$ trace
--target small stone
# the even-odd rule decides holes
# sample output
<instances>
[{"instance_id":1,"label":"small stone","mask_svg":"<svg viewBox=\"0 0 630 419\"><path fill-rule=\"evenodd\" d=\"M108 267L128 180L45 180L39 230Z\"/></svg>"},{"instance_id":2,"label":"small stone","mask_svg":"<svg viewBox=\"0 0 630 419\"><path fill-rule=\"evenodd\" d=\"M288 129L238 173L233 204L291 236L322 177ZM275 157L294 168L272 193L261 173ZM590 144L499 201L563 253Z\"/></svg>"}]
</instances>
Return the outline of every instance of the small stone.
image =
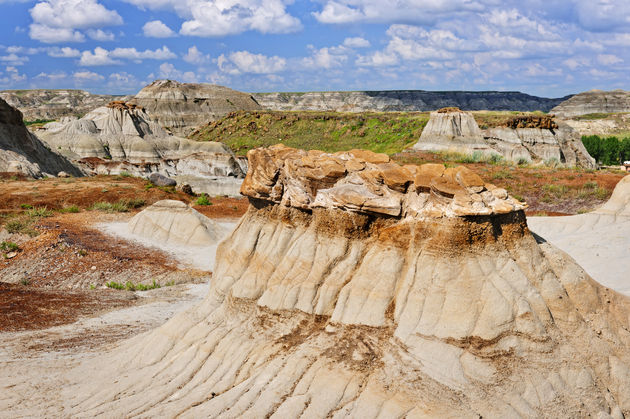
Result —
<instances>
[{"instance_id":1,"label":"small stone","mask_svg":"<svg viewBox=\"0 0 630 419\"><path fill-rule=\"evenodd\" d=\"M64 171L60 171L57 175L58 178L67 178L71 177L68 173Z\"/></svg>"},{"instance_id":2,"label":"small stone","mask_svg":"<svg viewBox=\"0 0 630 419\"><path fill-rule=\"evenodd\" d=\"M506 199L508 195L506 190L502 188L497 188L493 190L492 189L492 193L496 198L501 199Z\"/></svg>"},{"instance_id":3,"label":"small stone","mask_svg":"<svg viewBox=\"0 0 630 419\"><path fill-rule=\"evenodd\" d=\"M150 182L157 186L175 186L178 184L175 180L163 175L159 173L152 173L148 178Z\"/></svg>"},{"instance_id":4,"label":"small stone","mask_svg":"<svg viewBox=\"0 0 630 419\"><path fill-rule=\"evenodd\" d=\"M6 254L6 258L9 259L11 259L17 256L17 252L10 252Z\"/></svg>"},{"instance_id":5,"label":"small stone","mask_svg":"<svg viewBox=\"0 0 630 419\"><path fill-rule=\"evenodd\" d=\"M97 269L96 266L92 266L91 269L92 271L93 269L93 271Z\"/></svg>"}]
</instances>

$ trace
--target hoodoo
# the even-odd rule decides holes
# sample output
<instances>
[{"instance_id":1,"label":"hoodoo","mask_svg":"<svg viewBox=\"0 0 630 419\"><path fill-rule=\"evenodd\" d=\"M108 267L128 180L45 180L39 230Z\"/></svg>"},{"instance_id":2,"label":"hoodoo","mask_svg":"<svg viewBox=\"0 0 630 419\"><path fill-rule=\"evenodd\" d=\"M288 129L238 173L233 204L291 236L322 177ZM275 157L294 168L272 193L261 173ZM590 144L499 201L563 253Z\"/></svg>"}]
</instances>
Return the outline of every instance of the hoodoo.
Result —
<instances>
[{"instance_id":1,"label":"hoodoo","mask_svg":"<svg viewBox=\"0 0 630 419\"><path fill-rule=\"evenodd\" d=\"M233 233L218 247L216 267L208 296L199 306L178 315L154 332L136 337L109 354L88 359L69 376L58 400L66 401L63 407L53 407L55 401L38 399L46 411L68 416L293 417L575 417L580 416L621 417L630 413L630 300L594 282L572 259L546 242L538 243L527 228L523 204L464 168L446 168L440 165L397 166L387 156L359 150L330 154L276 146L248 152L250 169L241 190L250 200L250 208Z\"/></svg>"}]
</instances>

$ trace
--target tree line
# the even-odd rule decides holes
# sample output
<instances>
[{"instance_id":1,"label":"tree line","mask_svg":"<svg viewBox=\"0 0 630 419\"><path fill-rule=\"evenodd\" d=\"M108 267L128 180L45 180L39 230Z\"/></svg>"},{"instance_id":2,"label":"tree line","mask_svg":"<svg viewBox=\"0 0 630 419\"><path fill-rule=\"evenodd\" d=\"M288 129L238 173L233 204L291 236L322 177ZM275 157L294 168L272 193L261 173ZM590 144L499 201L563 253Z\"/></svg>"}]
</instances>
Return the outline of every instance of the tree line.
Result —
<instances>
[{"instance_id":1,"label":"tree line","mask_svg":"<svg viewBox=\"0 0 630 419\"><path fill-rule=\"evenodd\" d=\"M630 161L630 137L626 137L621 140L617 137L613 136L603 138L596 135L592 135L590 136L582 136L582 141L589 154L599 163L605 165L617 165L621 164L625 161Z\"/></svg>"}]
</instances>

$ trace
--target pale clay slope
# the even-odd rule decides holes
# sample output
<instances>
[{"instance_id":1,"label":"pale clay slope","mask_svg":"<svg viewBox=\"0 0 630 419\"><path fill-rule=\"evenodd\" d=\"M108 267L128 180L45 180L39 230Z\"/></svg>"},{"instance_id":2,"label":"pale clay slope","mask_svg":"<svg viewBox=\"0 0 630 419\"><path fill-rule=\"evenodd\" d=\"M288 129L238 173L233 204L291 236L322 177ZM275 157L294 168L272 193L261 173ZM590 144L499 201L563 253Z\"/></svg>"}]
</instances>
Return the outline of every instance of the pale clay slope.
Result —
<instances>
[{"instance_id":1,"label":"pale clay slope","mask_svg":"<svg viewBox=\"0 0 630 419\"><path fill-rule=\"evenodd\" d=\"M180 177L182 181L191 183L195 192L216 195L238 195L238 189L244 175L244 169L228 147L218 142L197 142L172 135L166 131L141 108L131 104L115 102L105 107L97 108L80 119L68 118L45 125L37 134L53 149L80 163L92 174L118 174L125 172L138 176L145 176L156 172L171 177Z\"/></svg>"},{"instance_id":2,"label":"pale clay slope","mask_svg":"<svg viewBox=\"0 0 630 419\"><path fill-rule=\"evenodd\" d=\"M528 223L533 231L569 254L595 279L604 285L630 296L630 176L626 176L617 185L609 201L599 209L590 213L567 217L534 217L529 219Z\"/></svg>"},{"instance_id":3,"label":"pale clay slope","mask_svg":"<svg viewBox=\"0 0 630 419\"><path fill-rule=\"evenodd\" d=\"M452 151L466 154L481 153L487 155L498 154L508 160L515 161L522 159L532 162L541 162L554 160L567 166L577 166L587 168L596 168L595 160L588 154L582 143L579 134L566 124L560 123L556 129L499 127L480 130L471 112L457 111L437 111L430 114L430 118L419 139L412 149L430 151Z\"/></svg>"},{"instance_id":4,"label":"pale clay slope","mask_svg":"<svg viewBox=\"0 0 630 419\"><path fill-rule=\"evenodd\" d=\"M501 210L476 216L473 198L481 186L469 186L474 177L456 169L430 177L398 173L377 155L358 151L333 155L307 153L280 147L250 151L250 170L242 188L253 204L229 237L218 247L216 267L209 293L200 305L179 314L155 331L133 338L112 352L86 359L68 371L36 386L10 368L0 371L0 411L7 416L24 415L182 417L350 417L373 418L408 417L565 417L590 416L620 418L630 413L630 301L592 281L572 259L546 242L538 244L527 228L521 207L499 205L507 196L495 197ZM388 216L391 206L352 207L362 195L360 184L367 188L380 184L372 193L426 196L423 212ZM295 197L314 197L348 180L346 171L356 172L357 194L345 195L346 212L337 205L315 206L310 213L297 208L306 204ZM455 200L472 203L458 214L445 212ZM303 195L296 189L308 187Z\"/></svg>"},{"instance_id":5,"label":"pale clay slope","mask_svg":"<svg viewBox=\"0 0 630 419\"><path fill-rule=\"evenodd\" d=\"M622 90L603 91L601 90L591 90L573 96L567 100L562 102L553 108L550 112L562 117L570 117L587 114L596 113L613 113L630 112L630 92Z\"/></svg>"},{"instance_id":6,"label":"pale clay slope","mask_svg":"<svg viewBox=\"0 0 630 419\"><path fill-rule=\"evenodd\" d=\"M75 175L80 175L81 171L70 163L67 159L51 150L26 128L23 122L22 114L0 98L0 172L7 172L37 178L47 175L55 176L62 171Z\"/></svg>"}]
</instances>

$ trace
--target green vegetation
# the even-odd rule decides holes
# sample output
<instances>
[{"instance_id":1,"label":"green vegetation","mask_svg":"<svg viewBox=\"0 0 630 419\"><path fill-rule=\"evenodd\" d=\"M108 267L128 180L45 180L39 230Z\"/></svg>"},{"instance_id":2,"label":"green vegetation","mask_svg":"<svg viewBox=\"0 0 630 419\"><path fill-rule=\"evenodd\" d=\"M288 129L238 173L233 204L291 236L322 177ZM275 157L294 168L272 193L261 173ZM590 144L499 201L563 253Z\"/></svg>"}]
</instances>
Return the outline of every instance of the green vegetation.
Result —
<instances>
[{"instance_id":1,"label":"green vegetation","mask_svg":"<svg viewBox=\"0 0 630 419\"><path fill-rule=\"evenodd\" d=\"M591 114L586 114L573 117L573 119L578 120L595 120L604 119L610 116L612 114L606 113L589 113Z\"/></svg>"},{"instance_id":2,"label":"green vegetation","mask_svg":"<svg viewBox=\"0 0 630 419\"><path fill-rule=\"evenodd\" d=\"M53 212L47 209L47 207L35 207L37 208L33 208L26 211L26 215L29 217L34 218L40 218L49 217L53 215Z\"/></svg>"},{"instance_id":3,"label":"green vegetation","mask_svg":"<svg viewBox=\"0 0 630 419\"><path fill-rule=\"evenodd\" d=\"M7 241L2 241L0 244L0 251L7 252L13 252L19 250L19 246L16 243Z\"/></svg>"},{"instance_id":4,"label":"green vegetation","mask_svg":"<svg viewBox=\"0 0 630 419\"><path fill-rule=\"evenodd\" d=\"M614 136L602 138L593 134L592 136L583 136L582 141L589 154L598 162L605 165L618 165L625 161L630 160L630 137L626 137L621 140Z\"/></svg>"},{"instance_id":5,"label":"green vegetation","mask_svg":"<svg viewBox=\"0 0 630 419\"><path fill-rule=\"evenodd\" d=\"M220 141L227 145L239 155L244 155L249 149L281 143L291 147L322 150L328 152L334 152L358 148L391 154L399 152L415 143L418 139L429 118L429 113L378 113L374 112L360 113L312 112L274 112L268 111L250 112L241 111L231 113L222 119L199 129L191 135L192 139L202 141Z\"/></svg>"},{"instance_id":6,"label":"green vegetation","mask_svg":"<svg viewBox=\"0 0 630 419\"><path fill-rule=\"evenodd\" d=\"M25 120L24 122L25 126L42 126L50 122L52 122L55 120L43 119L35 119L37 120L29 121Z\"/></svg>"},{"instance_id":7,"label":"green vegetation","mask_svg":"<svg viewBox=\"0 0 630 419\"><path fill-rule=\"evenodd\" d=\"M196 205L206 206L209 205L213 205L213 204L209 199L207 195L208 194L201 194L203 195L199 196L195 202Z\"/></svg>"},{"instance_id":8,"label":"green vegetation","mask_svg":"<svg viewBox=\"0 0 630 419\"><path fill-rule=\"evenodd\" d=\"M67 206L63 208L58 210L58 212L63 213L79 213L80 211L79 207L76 205L70 205L72 206Z\"/></svg>"},{"instance_id":9,"label":"green vegetation","mask_svg":"<svg viewBox=\"0 0 630 419\"><path fill-rule=\"evenodd\" d=\"M22 204L19 206L23 209L33 209L33 206L29 204Z\"/></svg>"},{"instance_id":10,"label":"green vegetation","mask_svg":"<svg viewBox=\"0 0 630 419\"><path fill-rule=\"evenodd\" d=\"M92 205L89 210L96 210L113 213L114 212L126 212L132 209L140 208L145 205L145 200L136 198L137 199L122 199L117 202L113 203L107 202L98 202Z\"/></svg>"},{"instance_id":11,"label":"green vegetation","mask_svg":"<svg viewBox=\"0 0 630 419\"><path fill-rule=\"evenodd\" d=\"M154 280L153 280L152 284L147 285L140 283L135 284L129 281L123 284L118 282L112 281L105 283L106 287L119 290L138 291L145 291L160 288L163 286L167 287L174 285L174 282L169 282L163 285L161 285Z\"/></svg>"}]
</instances>

